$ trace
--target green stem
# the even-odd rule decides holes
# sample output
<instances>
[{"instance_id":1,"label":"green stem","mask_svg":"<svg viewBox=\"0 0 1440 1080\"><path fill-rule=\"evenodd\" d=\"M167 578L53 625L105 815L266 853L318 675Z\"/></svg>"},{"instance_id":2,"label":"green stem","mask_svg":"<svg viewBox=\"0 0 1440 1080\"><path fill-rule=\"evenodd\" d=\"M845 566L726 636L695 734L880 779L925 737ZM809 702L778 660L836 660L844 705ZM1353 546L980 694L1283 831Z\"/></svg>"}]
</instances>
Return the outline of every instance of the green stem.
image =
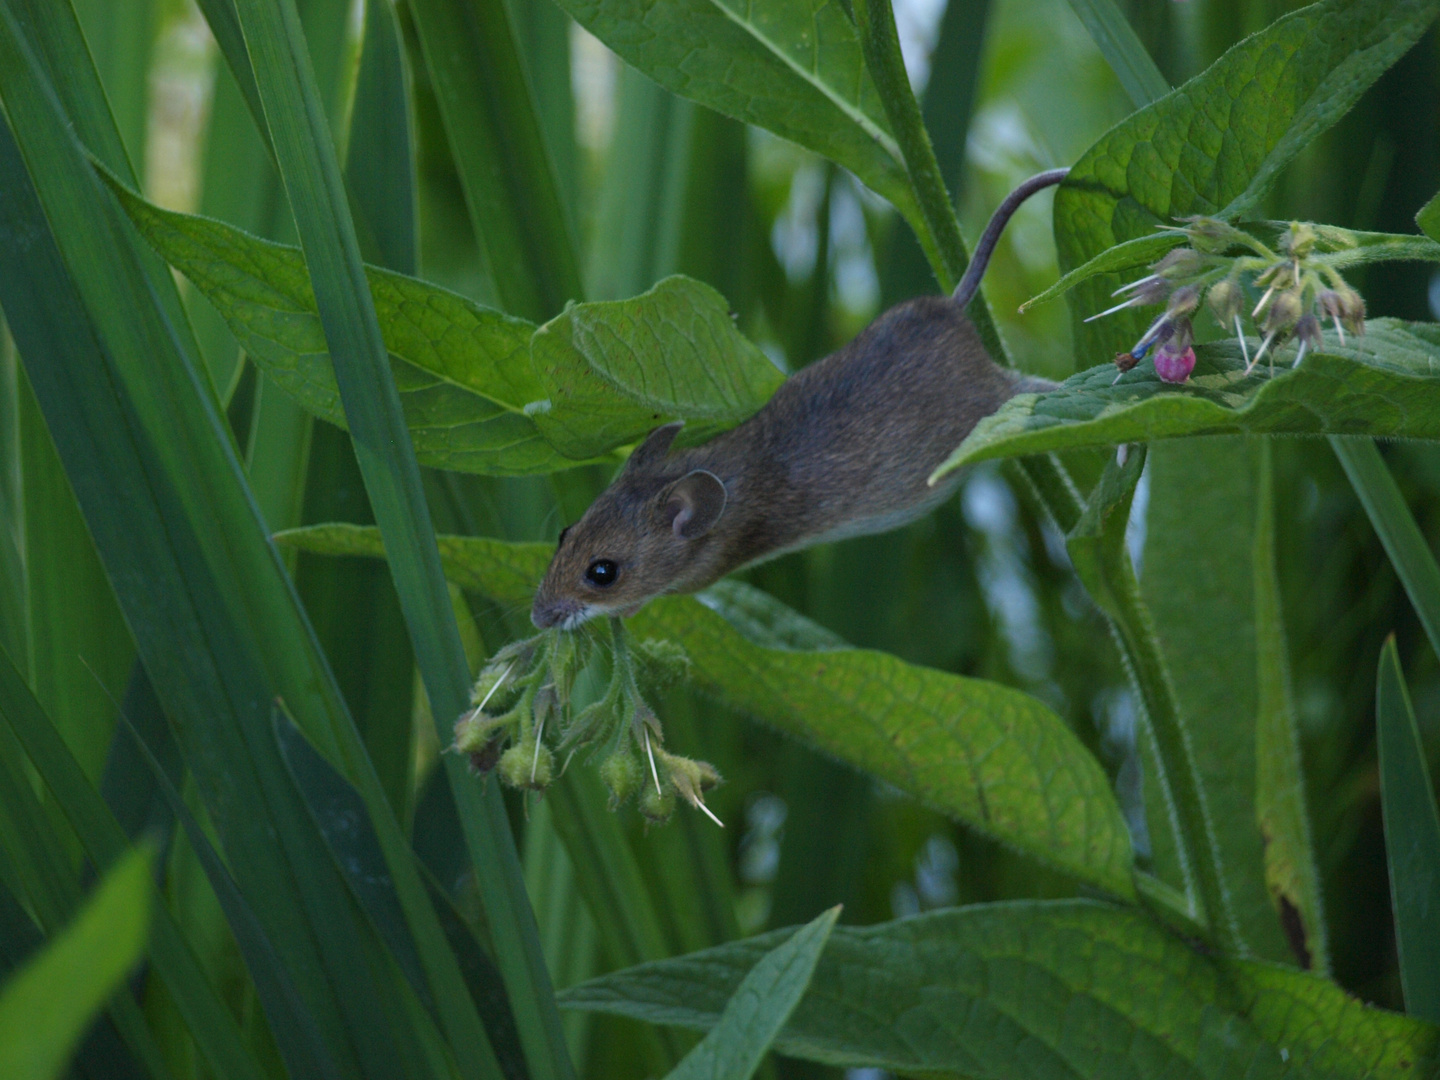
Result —
<instances>
[{"instance_id":1,"label":"green stem","mask_svg":"<svg viewBox=\"0 0 1440 1080\"><path fill-rule=\"evenodd\" d=\"M1094 598L1108 620L1129 677L1141 701L1154 738L1162 784L1172 816L1178 857L1188 889L1193 886L1213 933L1226 952L1239 952L1238 929L1223 885L1217 841L1173 687L1147 605L1128 557L1102 562L1103 595ZM1015 467L1065 533L1073 531L1085 509L1079 493L1060 460L1054 454L1021 458ZM1142 898L1151 899L1142 889Z\"/></svg>"},{"instance_id":2,"label":"green stem","mask_svg":"<svg viewBox=\"0 0 1440 1080\"><path fill-rule=\"evenodd\" d=\"M854 0L853 9L867 65L879 91L885 112L898 144L928 233L920 238L933 264L938 254L939 264L933 267L946 293L954 289L969 259L932 145L905 70L890 0Z\"/></svg>"},{"instance_id":3,"label":"green stem","mask_svg":"<svg viewBox=\"0 0 1440 1080\"><path fill-rule=\"evenodd\" d=\"M1107 584L1116 602L1110 614L1126 665L1150 720L1161 765L1169 784L1182 863L1190 868L1209 922L1230 952L1238 949L1238 936L1222 884L1216 840L1161 649L1131 566L1125 559L1123 570L1113 571ZM905 73L890 0L854 0L854 11L867 65L878 87L888 119L900 146L928 235L920 236L938 280L949 292L969 260L919 108ZM1020 466L1054 520L1068 533L1084 509L1078 492L1056 456L1025 458ZM988 309L977 313L977 324L990 324ZM1003 358L1003 350L992 348L997 356Z\"/></svg>"}]
</instances>

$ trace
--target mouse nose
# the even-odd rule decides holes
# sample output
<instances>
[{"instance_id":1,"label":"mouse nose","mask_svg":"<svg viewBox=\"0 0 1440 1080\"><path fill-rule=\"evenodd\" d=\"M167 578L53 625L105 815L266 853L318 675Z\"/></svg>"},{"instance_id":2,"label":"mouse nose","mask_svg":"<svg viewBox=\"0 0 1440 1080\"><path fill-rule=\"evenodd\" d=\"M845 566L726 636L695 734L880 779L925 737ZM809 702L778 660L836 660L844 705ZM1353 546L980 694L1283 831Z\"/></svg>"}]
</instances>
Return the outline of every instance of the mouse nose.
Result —
<instances>
[{"instance_id":1,"label":"mouse nose","mask_svg":"<svg viewBox=\"0 0 1440 1080\"><path fill-rule=\"evenodd\" d=\"M581 611L584 606L572 599L549 597L538 594L532 606L531 617L532 623L540 630L550 629L561 625Z\"/></svg>"}]
</instances>

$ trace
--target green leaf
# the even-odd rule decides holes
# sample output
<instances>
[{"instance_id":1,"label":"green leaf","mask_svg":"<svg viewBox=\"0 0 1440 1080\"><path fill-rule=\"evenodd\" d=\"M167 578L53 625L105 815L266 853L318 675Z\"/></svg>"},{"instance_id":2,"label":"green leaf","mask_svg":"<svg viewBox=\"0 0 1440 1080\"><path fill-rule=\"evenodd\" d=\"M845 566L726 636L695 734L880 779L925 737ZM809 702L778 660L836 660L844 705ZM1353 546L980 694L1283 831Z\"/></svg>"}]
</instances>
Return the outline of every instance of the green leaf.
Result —
<instances>
[{"instance_id":1,"label":"green leaf","mask_svg":"<svg viewBox=\"0 0 1440 1080\"><path fill-rule=\"evenodd\" d=\"M877 1067L908 1075L964 1076L973 1080L1014 1080L1186 1076L1204 1080L1246 1077L1425 1078L1440 1064L1440 1030L1431 1024L1365 1007L1325 980L1253 961L1225 964L1193 950L1138 911L1087 901L1022 901L945 910L866 928L837 927L817 967L811 987L774 1045L783 1054L845 1067ZM710 1029L747 969L785 933L778 932L601 977L561 993L564 1005L698 1030Z\"/></svg>"},{"instance_id":2,"label":"green leaf","mask_svg":"<svg viewBox=\"0 0 1440 1080\"><path fill-rule=\"evenodd\" d=\"M1115 73L1136 108L1145 106L1169 93L1171 88L1151 58L1125 16L1112 0L1070 0L1070 5Z\"/></svg>"},{"instance_id":3,"label":"green leaf","mask_svg":"<svg viewBox=\"0 0 1440 1080\"><path fill-rule=\"evenodd\" d=\"M936 475L982 460L1056 450L1105 446L1195 435L1242 434L1358 434L1410 438L1440 439L1440 326L1379 318L1368 323L1366 337L1342 345L1329 333L1323 350L1308 354L1298 370L1289 366L1294 355L1282 355L1272 375L1264 360L1246 377L1240 347L1233 342L1197 346L1197 365L1189 381L1179 387L1160 382L1148 360L1118 380L1113 365L1098 366L1073 376L1052 392L1018 395L980 423Z\"/></svg>"},{"instance_id":4,"label":"green leaf","mask_svg":"<svg viewBox=\"0 0 1440 1080\"><path fill-rule=\"evenodd\" d=\"M584 459L637 440L664 420L676 417L687 419L686 441L700 441L759 409L783 381L783 374L737 330L723 297L702 283L678 276L666 279L639 298L575 305L537 331L531 344L535 371L545 384L549 406L535 411L535 423L552 445L571 458Z\"/></svg>"},{"instance_id":5,"label":"green leaf","mask_svg":"<svg viewBox=\"0 0 1440 1080\"><path fill-rule=\"evenodd\" d=\"M667 1080L749 1080L810 985L813 972L838 918L839 907L827 910L762 957L740 983L710 1032L668 1075Z\"/></svg>"},{"instance_id":6,"label":"green leaf","mask_svg":"<svg viewBox=\"0 0 1440 1080\"><path fill-rule=\"evenodd\" d=\"M1313 139L1345 114L1365 89L1414 44L1440 10L1438 0L1325 0L1285 16L1230 50L1196 78L1121 122L1083 154L1056 195L1054 214L1061 271L1069 272L1120 242L1153 234L1155 228L1187 215L1204 214L1232 219L1253 211L1279 172ZM1086 326L1078 319L1110 306L1104 299L1121 281L1111 273L1082 283L1073 301L1078 355L1092 361L1107 358L1140 336L1143 316L1129 312Z\"/></svg>"},{"instance_id":7,"label":"green leaf","mask_svg":"<svg viewBox=\"0 0 1440 1080\"><path fill-rule=\"evenodd\" d=\"M1257 690L1257 707L1254 752L1256 767L1254 814L1264 841L1265 881L1293 952L1304 967L1325 975L1330 970L1327 926L1324 918L1323 899L1307 800L1297 717L1292 690L1276 552L1274 474L1269 440L1261 441L1252 559Z\"/></svg>"},{"instance_id":8,"label":"green leaf","mask_svg":"<svg viewBox=\"0 0 1440 1080\"><path fill-rule=\"evenodd\" d=\"M452 718L467 708L471 676L436 547L434 526L364 269L335 152L319 106L319 96L293 0L238 0L237 8L308 269L366 493L386 547L389 564L438 735L444 740ZM539 1080L564 1080L573 1075L524 884L508 816L497 787L476 792L463 763L450 754L445 765L473 861L477 889L531 1072ZM433 912L411 879L407 912L413 925L430 930L429 976L437 981L436 1003L443 1008L459 976L452 953L441 951ZM454 1051L466 1054L465 1072L480 1076L493 1071L470 1013L447 1011L445 1032ZM388 863L399 884L412 874L371 771L366 786L380 804L366 800L379 828L389 833Z\"/></svg>"},{"instance_id":9,"label":"green leaf","mask_svg":"<svg viewBox=\"0 0 1440 1080\"><path fill-rule=\"evenodd\" d=\"M1150 488L1142 582L1180 708L1178 721L1185 731L1212 823L1221 875L1238 938L1248 955L1271 960L1292 960L1280 916L1266 887L1268 859L1274 847L1262 829L1274 805L1261 775L1279 781L1286 768L1299 766L1296 746L1284 742L1283 690L1273 682L1283 674L1260 663L1258 613L1261 559L1261 441L1232 437L1167 443L1150 448ZM1306 927L1292 894L1290 911L1301 952L1306 944ZM1163 826L1163 803L1147 794L1152 833ZM1266 646L1283 650L1283 629L1271 623ZM1270 690L1262 711L1260 678ZM1263 583L1273 589L1273 552L1268 574ZM1266 660L1279 662L1272 650Z\"/></svg>"},{"instance_id":10,"label":"green leaf","mask_svg":"<svg viewBox=\"0 0 1440 1080\"><path fill-rule=\"evenodd\" d=\"M630 621L638 637L666 637L683 644L692 662L692 676L717 698L899 787L937 809L1112 894L1133 897L1129 832L1102 769L1058 717L1035 698L1000 685L908 664L884 653L849 648L809 652L753 645L707 604L727 607L726 592L718 598L665 597L651 602ZM527 604L554 550L546 544L514 544L483 538L441 537L442 560L451 581L505 604ZM327 554L382 554L377 532L360 526L326 525L281 533L277 542Z\"/></svg>"},{"instance_id":11,"label":"green leaf","mask_svg":"<svg viewBox=\"0 0 1440 1080\"><path fill-rule=\"evenodd\" d=\"M1400 972L1408 1014L1440 1022L1440 813L1426 765L1426 757L1392 635L1382 649L1377 677L1376 725L1386 848Z\"/></svg>"},{"instance_id":12,"label":"green leaf","mask_svg":"<svg viewBox=\"0 0 1440 1080\"><path fill-rule=\"evenodd\" d=\"M537 321L556 315L566 302L583 297L580 275L565 205L534 107L530 83L519 52L509 3L504 0L416 0L410 7L483 262L502 306L510 313Z\"/></svg>"},{"instance_id":13,"label":"green leaf","mask_svg":"<svg viewBox=\"0 0 1440 1080\"><path fill-rule=\"evenodd\" d=\"M739 120L765 128L813 150L853 171L859 179L911 217L915 205L877 91L866 69L855 28L844 6L836 0L760 0L746 4L735 0L562 0L561 6L625 60L668 89Z\"/></svg>"},{"instance_id":14,"label":"green leaf","mask_svg":"<svg viewBox=\"0 0 1440 1080\"><path fill-rule=\"evenodd\" d=\"M93 1018L144 954L150 911L151 851L139 847L115 864L71 924L49 942L44 950L0 987L0 1074L12 1080L49 1080L61 1076L72 1051Z\"/></svg>"},{"instance_id":15,"label":"green leaf","mask_svg":"<svg viewBox=\"0 0 1440 1080\"><path fill-rule=\"evenodd\" d=\"M1331 445L1376 531L1436 654L1440 656L1440 568L1426 538L1408 507L1398 485L1372 440L1331 437Z\"/></svg>"},{"instance_id":16,"label":"green leaf","mask_svg":"<svg viewBox=\"0 0 1440 1080\"><path fill-rule=\"evenodd\" d=\"M92 864L103 869L114 864L129 847L126 836L111 810L92 785L26 685L11 659L0 651L0 711L43 783L64 813ZM207 979L167 908L162 904L156 910L150 934L149 957L156 974L165 984L200 1051L216 1072L230 1080L260 1080L260 1070L245 1045L239 1027Z\"/></svg>"},{"instance_id":17,"label":"green leaf","mask_svg":"<svg viewBox=\"0 0 1440 1080\"><path fill-rule=\"evenodd\" d=\"M574 305L541 328L482 306L435 285L370 266L366 274L417 455L423 463L452 470L506 475L547 472L580 464L636 441L662 421L687 420L686 441L697 440L739 422L760 408L784 378L774 365L736 329L724 299L710 287L684 277L671 277L635 299ZM321 418L343 426L346 420L310 282L299 250L263 241L216 221L160 210L111 181L112 188L146 238L218 308L243 346L275 382Z\"/></svg>"},{"instance_id":18,"label":"green leaf","mask_svg":"<svg viewBox=\"0 0 1440 1080\"><path fill-rule=\"evenodd\" d=\"M1416 223L1430 239L1440 242L1440 193L1436 193L1415 216Z\"/></svg>"}]
</instances>

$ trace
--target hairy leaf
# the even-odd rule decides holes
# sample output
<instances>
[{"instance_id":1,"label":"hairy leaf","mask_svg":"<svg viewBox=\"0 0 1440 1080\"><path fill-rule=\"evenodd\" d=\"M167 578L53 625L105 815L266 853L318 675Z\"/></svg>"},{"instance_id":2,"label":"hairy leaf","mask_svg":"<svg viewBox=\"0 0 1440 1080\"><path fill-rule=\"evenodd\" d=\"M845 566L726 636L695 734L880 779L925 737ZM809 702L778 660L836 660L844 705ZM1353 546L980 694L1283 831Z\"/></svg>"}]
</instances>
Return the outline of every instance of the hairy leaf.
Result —
<instances>
[{"instance_id":1,"label":"hairy leaf","mask_svg":"<svg viewBox=\"0 0 1440 1080\"><path fill-rule=\"evenodd\" d=\"M717 698L897 786L930 805L1082 880L1121 897L1133 896L1129 833L1102 769L1058 717L1035 698L1001 685L908 664L888 654L866 650L829 648L815 653L753 644L706 603L724 611L728 602L723 591L718 598L664 597L651 602L630 622L639 637L666 637L683 644L692 662L692 676ZM549 545L513 544L484 538L440 537L441 554L451 581L507 604L527 603L550 558ZM275 538L282 543L328 554L382 554L376 531L358 526L329 525L288 531Z\"/></svg>"},{"instance_id":2,"label":"hairy leaf","mask_svg":"<svg viewBox=\"0 0 1440 1080\"><path fill-rule=\"evenodd\" d=\"M1152 235L1156 226L1193 213L1235 218L1252 211L1275 177L1309 142L1345 114L1369 85L1410 48L1440 11L1440 0L1326 0L1287 15L1236 46L1199 76L1115 126L1078 160L1055 199L1054 212L1060 266L1067 273L1120 242ZM1078 354L1093 363L1138 338L1145 317L1129 312L1086 326L1077 320L1110 306L1104 299L1121 281L1116 274L1103 274L1080 285L1074 300Z\"/></svg>"},{"instance_id":3,"label":"hairy leaf","mask_svg":"<svg viewBox=\"0 0 1440 1080\"><path fill-rule=\"evenodd\" d=\"M1180 1076L1219 1080L1237 1077L1427 1078L1440 1063L1440 1030L1430 1024L1363 1006L1330 982L1279 967L1247 961L1225 965L1194 950L1137 911L1088 901L1027 901L950 909L866 928L836 927L807 994L775 1045L784 1054L841 1066L885 1068L900 1073L1005 1080ZM563 1005L699 1030L709 1029L745 971L784 931L606 975L561 993Z\"/></svg>"},{"instance_id":4,"label":"hairy leaf","mask_svg":"<svg viewBox=\"0 0 1440 1080\"><path fill-rule=\"evenodd\" d=\"M1283 350L1272 375L1263 359L1247 378L1238 344L1218 343L1197 347L1197 366L1189 382L1179 387L1160 382L1149 360L1117 380L1114 366L1096 367L1071 377L1053 392L1017 396L980 424L942 467L939 474L980 460L1061 449L1103 446L1193 435L1237 434L1351 434L1432 439L1440 437L1440 325L1372 319L1363 339L1348 338L1344 347L1329 333L1323 351L1307 355L1299 369L1292 369L1293 347Z\"/></svg>"},{"instance_id":5,"label":"hairy leaf","mask_svg":"<svg viewBox=\"0 0 1440 1080\"><path fill-rule=\"evenodd\" d=\"M723 297L702 283L676 275L631 300L574 305L541 328L415 278L368 266L366 272L412 438L422 463L452 470L502 475L550 472L594 459L637 440L658 424L679 418L691 423L690 440L732 426L758 409L784 379L774 365L734 327ZM315 414L342 427L346 424L313 292L300 250L261 240L220 222L158 209L111 180L111 186L146 239L216 306L246 350L275 382Z\"/></svg>"}]
</instances>

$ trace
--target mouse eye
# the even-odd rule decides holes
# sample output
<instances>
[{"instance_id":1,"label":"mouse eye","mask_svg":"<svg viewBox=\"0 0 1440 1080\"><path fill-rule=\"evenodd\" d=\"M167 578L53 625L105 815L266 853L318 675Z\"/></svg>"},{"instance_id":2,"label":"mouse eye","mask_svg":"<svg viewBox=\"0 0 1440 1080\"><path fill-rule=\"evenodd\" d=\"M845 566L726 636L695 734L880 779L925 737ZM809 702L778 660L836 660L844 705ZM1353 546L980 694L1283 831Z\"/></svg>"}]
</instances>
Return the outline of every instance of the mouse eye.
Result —
<instances>
[{"instance_id":1,"label":"mouse eye","mask_svg":"<svg viewBox=\"0 0 1440 1080\"><path fill-rule=\"evenodd\" d=\"M593 585L604 588L614 584L619 574L619 567L615 561L608 559L602 559L592 562L585 572L585 579Z\"/></svg>"}]
</instances>

